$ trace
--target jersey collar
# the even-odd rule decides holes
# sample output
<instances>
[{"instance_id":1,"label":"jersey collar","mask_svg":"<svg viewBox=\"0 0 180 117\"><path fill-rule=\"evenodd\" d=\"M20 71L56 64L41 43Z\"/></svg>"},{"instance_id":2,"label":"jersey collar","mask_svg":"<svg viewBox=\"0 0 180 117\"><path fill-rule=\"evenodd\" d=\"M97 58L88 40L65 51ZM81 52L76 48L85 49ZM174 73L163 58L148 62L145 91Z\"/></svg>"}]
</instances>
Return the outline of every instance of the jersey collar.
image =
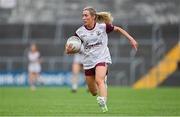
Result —
<instances>
[{"instance_id":1,"label":"jersey collar","mask_svg":"<svg viewBox=\"0 0 180 117\"><path fill-rule=\"evenodd\" d=\"M84 27L88 30L93 30L95 28L96 24L96 22L92 28L87 28L84 24Z\"/></svg>"}]
</instances>

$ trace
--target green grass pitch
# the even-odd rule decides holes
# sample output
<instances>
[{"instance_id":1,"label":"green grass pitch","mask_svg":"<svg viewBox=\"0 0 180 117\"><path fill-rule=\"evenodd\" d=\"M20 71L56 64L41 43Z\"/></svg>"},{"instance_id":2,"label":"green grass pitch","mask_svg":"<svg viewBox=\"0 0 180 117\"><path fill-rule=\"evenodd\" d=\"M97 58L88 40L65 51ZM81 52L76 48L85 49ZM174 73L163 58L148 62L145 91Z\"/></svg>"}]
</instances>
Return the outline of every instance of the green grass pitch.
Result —
<instances>
[{"instance_id":1,"label":"green grass pitch","mask_svg":"<svg viewBox=\"0 0 180 117\"><path fill-rule=\"evenodd\" d=\"M80 88L77 93L71 93L70 88L66 87L39 87L36 91L32 91L27 87L0 87L0 116L16 116L14 115L21 116L62 116L180 116L180 88L166 88L148 89L134 90L136 89L117 87L109 87L108 90L109 94L108 101L108 105L109 111L106 113L102 113L96 102L96 97L91 96L84 88Z\"/></svg>"}]
</instances>

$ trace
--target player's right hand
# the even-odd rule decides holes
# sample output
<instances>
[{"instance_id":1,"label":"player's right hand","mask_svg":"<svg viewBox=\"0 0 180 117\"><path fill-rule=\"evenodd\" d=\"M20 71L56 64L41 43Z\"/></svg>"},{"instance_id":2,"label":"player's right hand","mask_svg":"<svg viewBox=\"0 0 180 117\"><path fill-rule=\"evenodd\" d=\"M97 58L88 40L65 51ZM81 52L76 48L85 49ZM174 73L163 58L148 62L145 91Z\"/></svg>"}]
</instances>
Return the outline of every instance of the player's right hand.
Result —
<instances>
[{"instance_id":1,"label":"player's right hand","mask_svg":"<svg viewBox=\"0 0 180 117\"><path fill-rule=\"evenodd\" d=\"M72 48L72 44L67 45L66 43L65 48L65 53L68 54L75 54L76 52L75 53L73 46Z\"/></svg>"}]
</instances>

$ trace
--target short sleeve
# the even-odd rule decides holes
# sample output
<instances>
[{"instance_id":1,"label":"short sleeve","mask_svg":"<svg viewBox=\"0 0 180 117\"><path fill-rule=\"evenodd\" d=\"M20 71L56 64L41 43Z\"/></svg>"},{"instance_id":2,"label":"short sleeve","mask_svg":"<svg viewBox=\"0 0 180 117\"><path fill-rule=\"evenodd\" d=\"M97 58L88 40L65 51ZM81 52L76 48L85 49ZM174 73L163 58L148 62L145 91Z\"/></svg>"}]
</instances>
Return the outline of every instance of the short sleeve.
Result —
<instances>
[{"instance_id":1,"label":"short sleeve","mask_svg":"<svg viewBox=\"0 0 180 117\"><path fill-rule=\"evenodd\" d=\"M106 24L106 33L109 33L113 31L114 30L114 26L111 24Z\"/></svg>"},{"instance_id":2,"label":"short sleeve","mask_svg":"<svg viewBox=\"0 0 180 117\"><path fill-rule=\"evenodd\" d=\"M76 33L73 35L79 37L79 38L83 44L83 41L77 33Z\"/></svg>"},{"instance_id":3,"label":"short sleeve","mask_svg":"<svg viewBox=\"0 0 180 117\"><path fill-rule=\"evenodd\" d=\"M79 37L77 33L76 33L73 35Z\"/></svg>"}]
</instances>

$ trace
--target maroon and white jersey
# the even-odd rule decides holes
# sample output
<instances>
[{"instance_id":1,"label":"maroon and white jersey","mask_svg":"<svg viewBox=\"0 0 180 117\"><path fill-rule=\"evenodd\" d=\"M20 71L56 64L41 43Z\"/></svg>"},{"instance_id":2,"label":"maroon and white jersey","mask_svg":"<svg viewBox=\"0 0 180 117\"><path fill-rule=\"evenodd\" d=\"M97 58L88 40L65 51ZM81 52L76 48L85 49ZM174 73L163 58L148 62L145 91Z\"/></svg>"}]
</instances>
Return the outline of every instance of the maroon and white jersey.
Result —
<instances>
[{"instance_id":1,"label":"maroon and white jersey","mask_svg":"<svg viewBox=\"0 0 180 117\"><path fill-rule=\"evenodd\" d=\"M83 59L83 63L84 69L90 69L94 67L95 67L95 65L101 62L112 63L111 60L111 58L108 46L108 37L107 33L108 33L114 30L114 27L112 25L103 23L99 24L100 23L96 23L94 27L92 29L88 29L84 26L82 26L76 31L76 35L79 36L83 43L84 48L83 55L84 53Z\"/></svg>"}]
</instances>

